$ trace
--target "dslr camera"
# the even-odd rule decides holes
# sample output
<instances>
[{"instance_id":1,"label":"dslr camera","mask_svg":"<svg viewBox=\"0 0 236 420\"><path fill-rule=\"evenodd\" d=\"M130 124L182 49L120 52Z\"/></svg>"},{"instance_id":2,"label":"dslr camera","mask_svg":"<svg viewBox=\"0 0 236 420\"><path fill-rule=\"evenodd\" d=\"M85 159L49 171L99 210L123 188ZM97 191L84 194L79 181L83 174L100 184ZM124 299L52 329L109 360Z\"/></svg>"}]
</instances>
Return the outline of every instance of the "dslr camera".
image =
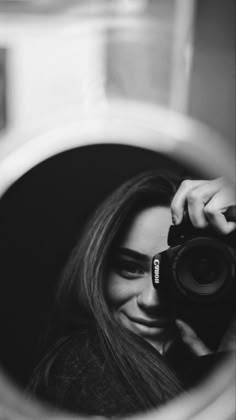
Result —
<instances>
[{"instance_id":1,"label":"dslr camera","mask_svg":"<svg viewBox=\"0 0 236 420\"><path fill-rule=\"evenodd\" d=\"M235 291L236 255L236 233L235 231L228 235L221 235L209 228L204 230L193 227L186 212L183 221L180 225L170 227L168 237L168 244L170 247L165 251L154 256L152 262L152 274L153 284L156 289L167 288L174 290L174 292L191 300L203 303L211 301L218 301L227 296ZM226 219L235 221L235 214L236 206L232 206L225 215Z\"/></svg>"}]
</instances>

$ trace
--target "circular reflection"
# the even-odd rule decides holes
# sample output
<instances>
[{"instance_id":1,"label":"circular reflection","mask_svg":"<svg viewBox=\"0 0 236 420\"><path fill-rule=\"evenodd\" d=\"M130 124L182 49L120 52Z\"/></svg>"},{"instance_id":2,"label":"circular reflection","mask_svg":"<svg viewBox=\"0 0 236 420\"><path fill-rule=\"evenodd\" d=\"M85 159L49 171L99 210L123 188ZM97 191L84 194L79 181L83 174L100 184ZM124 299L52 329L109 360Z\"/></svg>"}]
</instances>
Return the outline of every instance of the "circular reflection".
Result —
<instances>
[{"instance_id":1,"label":"circular reflection","mask_svg":"<svg viewBox=\"0 0 236 420\"><path fill-rule=\"evenodd\" d=\"M85 164L80 166L81 171L90 172L89 185L84 184L81 189L91 199L91 210L99 198L96 194L97 176L103 173L101 184L117 172L126 159L126 173L122 171L114 182L118 185L120 181L147 168L159 165L177 170L183 174L200 174L205 177L224 174L231 182L234 164L232 154L227 149L223 157L222 152L226 145L217 135L204 126L160 109L156 114L145 113L143 108L135 107L131 112L132 118L126 119L125 131L120 123L125 116L122 112L115 115L111 113L102 120L102 124L97 125L99 135L95 136L90 119L84 120L83 124L66 127L62 130L58 129L34 139L8 156L1 165L1 189L3 196L1 203L1 211L3 215L3 233L7 225L7 212L12 218L12 232L9 236L8 246L10 251L13 241L18 248L25 231L23 225L19 231L23 213L25 226L29 222L30 228L26 238L29 250L34 239L35 227L38 223L38 217L46 216L51 226L55 223L54 231L48 232L47 228L38 239L38 244L47 243L47 251L41 245L41 252L37 251L35 256L25 255L25 259L19 258L17 264L27 265L29 261L38 267L37 262L43 259L44 252L53 255L54 247L50 241L51 236L59 243L61 237L55 238L56 231L60 235L64 209L59 217L55 209L62 208L61 197L68 203L66 176L69 167L71 179L78 176L75 170L78 155ZM193 391L192 399L183 397L160 411L160 419L191 418L192 413L196 414L207 407L210 413L217 413L218 395L221 395L224 407L226 401L232 402L232 392L234 385L232 374L232 362L228 361L216 374L209 378L202 389ZM22 411L26 418L33 414L46 419L46 413L36 405L25 404L23 408L17 393L3 377L3 406L5 410L12 410L9 395L15 399L15 412ZM64 168L65 153L50 159L27 173L27 171L47 158L65 150L81 145L86 147L66 152L72 157L73 165L68 161L66 173L58 170L56 166ZM49 201L46 207L41 209L41 215L32 214L32 207L38 207L42 195L37 198L36 183L38 192L48 189L46 197ZM16 287L13 296L12 307L17 306L21 285L15 283L15 277L13 283L8 284L9 290ZM18 200L19 214L8 213L9 208L15 208L15 200ZM105 195L115 187L111 181L101 193ZM110 149L100 145L90 146L99 143L110 143L114 144ZM91 152L90 147L94 148L93 158L89 161L87 151ZM43 187L40 170L46 171ZM31 291L35 288L35 284L29 284L30 274L27 285ZM27 196L30 198L28 208L24 208ZM51 204L56 198L56 206L50 212ZM65 256L72 245L68 240ZM55 259L63 259L60 250ZM84 205L84 197L81 193L80 204ZM134 150L130 145L143 146ZM81 214L81 218L88 211L87 207ZM38 276L42 278L45 273L39 271ZM212 404L212 398L216 396L216 404ZM73 202L69 203L68 208L73 208ZM29 188L24 193L25 183ZM212 157L212 150L214 150L214 163ZM129 167L132 159L132 171ZM57 177L60 171L60 183ZM19 182L14 182L23 175ZM28 307L29 313L34 308ZM9 362L8 371L12 370ZM60 187L64 187L61 195ZM211 392L203 392L210 388ZM57 184L58 190L53 189ZM22 210L19 205L21 199ZM74 232L74 227L69 228ZM29 318L28 312L25 319ZM163 116L165 121L161 123ZM48 416L52 415L49 410ZM48 296L50 303L50 292Z\"/></svg>"}]
</instances>

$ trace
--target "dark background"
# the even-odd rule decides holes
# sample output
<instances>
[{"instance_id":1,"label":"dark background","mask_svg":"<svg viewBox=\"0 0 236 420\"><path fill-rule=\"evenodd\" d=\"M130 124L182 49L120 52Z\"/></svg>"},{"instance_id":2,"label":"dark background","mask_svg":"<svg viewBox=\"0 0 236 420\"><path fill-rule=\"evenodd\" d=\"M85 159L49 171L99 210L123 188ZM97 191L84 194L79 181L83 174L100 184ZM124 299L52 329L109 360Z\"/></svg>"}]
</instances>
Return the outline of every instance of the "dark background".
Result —
<instances>
[{"instance_id":1,"label":"dark background","mask_svg":"<svg viewBox=\"0 0 236 420\"><path fill-rule=\"evenodd\" d=\"M161 168L173 170L183 177L197 177L201 175L194 173L189 168L181 166L168 158L143 149L120 145L104 145L100 145L77 148L57 155L43 162L31 170L15 183L5 194L0 202L0 218L1 222L0 233L0 328L1 334L0 361L7 371L19 384L24 386L28 380L33 368L39 359L44 345L45 333L53 304L54 289L59 275L86 219L100 202L116 187L131 176L145 170ZM183 308L183 317L189 319L207 343L214 346L225 328L226 322L232 311L230 305L221 304L201 307L192 303L187 303Z\"/></svg>"}]
</instances>

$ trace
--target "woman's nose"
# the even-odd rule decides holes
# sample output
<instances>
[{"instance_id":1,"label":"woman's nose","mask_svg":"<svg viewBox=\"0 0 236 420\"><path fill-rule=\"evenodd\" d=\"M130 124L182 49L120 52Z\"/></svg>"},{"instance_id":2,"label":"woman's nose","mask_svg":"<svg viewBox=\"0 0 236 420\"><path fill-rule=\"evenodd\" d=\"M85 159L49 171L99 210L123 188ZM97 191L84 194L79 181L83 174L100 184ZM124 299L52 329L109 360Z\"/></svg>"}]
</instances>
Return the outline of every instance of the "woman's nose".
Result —
<instances>
[{"instance_id":1,"label":"woman's nose","mask_svg":"<svg viewBox=\"0 0 236 420\"><path fill-rule=\"evenodd\" d=\"M137 301L139 306L144 309L151 309L155 308L160 305L160 296L159 291L154 288L152 283L152 279L150 277L145 283L144 287L143 287L138 296Z\"/></svg>"}]
</instances>

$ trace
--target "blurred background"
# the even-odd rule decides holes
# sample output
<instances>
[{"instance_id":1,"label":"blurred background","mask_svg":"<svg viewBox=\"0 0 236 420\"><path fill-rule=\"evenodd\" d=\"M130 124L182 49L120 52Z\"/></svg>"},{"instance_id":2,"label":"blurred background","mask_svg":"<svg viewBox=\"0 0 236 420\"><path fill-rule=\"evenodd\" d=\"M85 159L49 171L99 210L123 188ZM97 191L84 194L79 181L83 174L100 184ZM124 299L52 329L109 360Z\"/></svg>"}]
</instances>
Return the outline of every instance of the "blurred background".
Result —
<instances>
[{"instance_id":1,"label":"blurred background","mask_svg":"<svg viewBox=\"0 0 236 420\"><path fill-rule=\"evenodd\" d=\"M0 0L0 125L1 129L0 158L4 157L15 145L62 121L71 121L78 112L78 106L82 107L84 112L88 112L90 107L103 104L108 95L157 103L185 113L208 124L226 136L229 140L234 141L235 89L235 0L125 0L86 1L62 0Z\"/></svg>"},{"instance_id":2,"label":"blurred background","mask_svg":"<svg viewBox=\"0 0 236 420\"><path fill-rule=\"evenodd\" d=\"M9 162L7 171L2 171L1 188L19 178L0 199L0 248L1 252L0 273L0 327L1 333L0 362L20 385L25 385L39 357L53 299L54 288L59 274L85 220L100 200L122 181L143 170L157 167L173 169L182 176L201 176L187 162L181 163L172 158L167 138L155 140L160 150L156 153L142 149L152 130L145 112L154 111L154 119L161 120L161 109L197 120L222 139L227 150L234 156L235 150L235 4L234 0L50 0L0 0L0 168ZM192 323L210 346L216 347L232 312L232 303L226 307L224 301L218 307L202 308L202 318L208 321L199 324L199 308L186 308L186 318L192 313ZM28 163L29 156L23 152L20 159L8 159L25 144L35 145L37 167ZM106 139L101 128L105 114L107 126L114 118L121 127L124 139L119 143L119 130ZM125 137L134 121L137 125L137 137L140 133L140 146L133 147ZM81 131L77 140L69 141L70 127L75 127L74 137L81 126L84 130L84 136L92 139L89 146L81 142ZM194 142L202 142L201 131L197 131ZM186 132L180 125L173 125L173 131ZM91 124L91 115L96 119L96 125ZM141 135L138 123L143 124ZM44 151L41 157L40 142ZM133 117L138 109L136 122ZM214 162L214 146L211 156ZM6 172L8 179L2 179ZM172 127L167 127L169 135Z\"/></svg>"}]
</instances>

